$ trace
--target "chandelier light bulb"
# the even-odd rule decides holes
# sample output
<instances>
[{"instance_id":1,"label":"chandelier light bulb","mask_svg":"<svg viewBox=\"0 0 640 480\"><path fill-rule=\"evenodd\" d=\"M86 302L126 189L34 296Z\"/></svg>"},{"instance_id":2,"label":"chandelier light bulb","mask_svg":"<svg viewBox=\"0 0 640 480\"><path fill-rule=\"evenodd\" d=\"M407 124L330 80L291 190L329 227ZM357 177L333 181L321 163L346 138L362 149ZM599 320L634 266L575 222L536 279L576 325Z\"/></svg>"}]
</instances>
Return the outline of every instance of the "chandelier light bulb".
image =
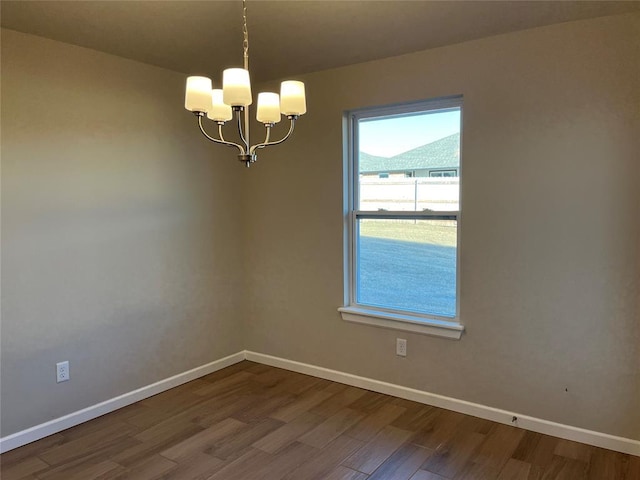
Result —
<instances>
[{"instance_id":1,"label":"chandelier light bulb","mask_svg":"<svg viewBox=\"0 0 640 480\"><path fill-rule=\"evenodd\" d=\"M232 108L228 105L223 102L223 89L213 89L211 92L212 103L212 107L207 113L207 117L212 120L219 122L225 122L232 119Z\"/></svg>"},{"instance_id":2,"label":"chandelier light bulb","mask_svg":"<svg viewBox=\"0 0 640 480\"><path fill-rule=\"evenodd\" d=\"M212 82L210 78L199 76L191 76L187 78L185 98L185 108L190 111L195 112L207 112L211 107L211 98Z\"/></svg>"},{"instance_id":3,"label":"chandelier light bulb","mask_svg":"<svg viewBox=\"0 0 640 480\"><path fill-rule=\"evenodd\" d=\"M306 100L304 83L299 81L285 81L281 83L281 90L280 94L281 102L281 113L288 116L293 115L299 116L306 113Z\"/></svg>"},{"instance_id":4,"label":"chandelier light bulb","mask_svg":"<svg viewBox=\"0 0 640 480\"><path fill-rule=\"evenodd\" d=\"M230 106L239 106L246 107L252 103L252 98L250 82L249 71L241 68L230 68L223 71L223 97L224 103Z\"/></svg>"},{"instance_id":5,"label":"chandelier light bulb","mask_svg":"<svg viewBox=\"0 0 640 480\"><path fill-rule=\"evenodd\" d=\"M280 103L279 95L276 93L266 92L258 93L257 110L256 117L259 122L266 124L273 124L277 123L281 120Z\"/></svg>"}]
</instances>

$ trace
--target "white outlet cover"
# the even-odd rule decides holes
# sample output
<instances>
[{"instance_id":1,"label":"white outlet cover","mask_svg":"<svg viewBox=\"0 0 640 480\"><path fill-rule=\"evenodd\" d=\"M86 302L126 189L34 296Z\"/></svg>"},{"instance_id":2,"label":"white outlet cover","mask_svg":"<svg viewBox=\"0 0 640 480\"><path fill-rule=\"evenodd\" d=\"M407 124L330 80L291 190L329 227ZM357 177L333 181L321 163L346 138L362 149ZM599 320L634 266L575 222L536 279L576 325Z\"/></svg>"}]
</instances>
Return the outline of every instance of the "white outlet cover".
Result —
<instances>
[{"instance_id":1,"label":"white outlet cover","mask_svg":"<svg viewBox=\"0 0 640 480\"><path fill-rule=\"evenodd\" d=\"M405 339L397 338L396 341L396 355L404 357L408 356L407 355L407 340Z\"/></svg>"},{"instance_id":2,"label":"white outlet cover","mask_svg":"<svg viewBox=\"0 0 640 480\"><path fill-rule=\"evenodd\" d=\"M69 364L70 363L67 361L56 363L56 379L57 383L68 381L70 378L69 368Z\"/></svg>"}]
</instances>

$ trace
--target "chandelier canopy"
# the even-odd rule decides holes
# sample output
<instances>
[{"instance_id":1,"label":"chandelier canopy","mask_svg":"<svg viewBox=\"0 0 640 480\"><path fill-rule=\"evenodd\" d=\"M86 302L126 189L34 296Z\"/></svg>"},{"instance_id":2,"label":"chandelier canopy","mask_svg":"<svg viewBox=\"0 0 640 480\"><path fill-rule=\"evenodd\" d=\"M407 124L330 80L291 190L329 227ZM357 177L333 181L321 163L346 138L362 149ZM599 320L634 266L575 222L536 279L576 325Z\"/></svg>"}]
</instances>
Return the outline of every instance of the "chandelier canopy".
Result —
<instances>
[{"instance_id":1,"label":"chandelier canopy","mask_svg":"<svg viewBox=\"0 0 640 480\"><path fill-rule=\"evenodd\" d=\"M211 78L199 76L191 76L186 79L185 108L195 114L201 131L206 138L213 142L237 148L239 152L238 159L245 163L248 168L257 158L256 151L265 147L280 144L290 137L294 129L296 120L306 112L305 83L289 80L281 83L280 93L264 92L258 94L256 117L257 121L264 124L266 131L264 142L250 145L249 137L249 106L253 103L248 66L249 57L248 52L249 45L248 38L246 0L243 0L243 68L229 68L223 71L222 89L214 89ZM282 114L290 120L289 132L283 137L274 141L270 140L271 130L281 119ZM223 127L227 121L232 120L235 115L236 119L240 143L224 140ZM205 116L217 124L218 130L218 138L208 134L203 127L203 120Z\"/></svg>"}]
</instances>

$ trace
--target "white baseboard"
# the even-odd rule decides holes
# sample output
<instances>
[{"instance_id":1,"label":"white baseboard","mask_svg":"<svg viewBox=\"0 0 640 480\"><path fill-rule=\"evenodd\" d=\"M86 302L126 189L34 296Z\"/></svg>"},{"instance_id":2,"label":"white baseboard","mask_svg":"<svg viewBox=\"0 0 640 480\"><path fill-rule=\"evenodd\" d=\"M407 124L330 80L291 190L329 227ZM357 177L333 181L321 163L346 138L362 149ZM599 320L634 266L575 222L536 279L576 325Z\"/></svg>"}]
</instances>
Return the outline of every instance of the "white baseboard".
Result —
<instances>
[{"instance_id":1,"label":"white baseboard","mask_svg":"<svg viewBox=\"0 0 640 480\"><path fill-rule=\"evenodd\" d=\"M353 386L442 408L505 424L516 426L528 430L582 443L633 455L640 456L640 441L593 431L549 421L483 405L431 393L406 387L299 362L249 351L245 351L245 359L252 361ZM514 416L517 420L513 421Z\"/></svg>"},{"instance_id":2,"label":"white baseboard","mask_svg":"<svg viewBox=\"0 0 640 480\"><path fill-rule=\"evenodd\" d=\"M245 355L242 351L160 381L83 409L7 436L0 439L0 454L11 450L93 419L183 384L239 362L245 359Z\"/></svg>"},{"instance_id":3,"label":"white baseboard","mask_svg":"<svg viewBox=\"0 0 640 480\"><path fill-rule=\"evenodd\" d=\"M427 392L368 378L273 356L249 351L242 351L226 357L86 408L2 438L0 438L0 454L93 419L239 362L244 359L365 389L406 399L522 428L528 430L637 456L640 456L640 441L611 435L553 422L508 411ZM514 417L518 418L515 422L511 421Z\"/></svg>"}]
</instances>

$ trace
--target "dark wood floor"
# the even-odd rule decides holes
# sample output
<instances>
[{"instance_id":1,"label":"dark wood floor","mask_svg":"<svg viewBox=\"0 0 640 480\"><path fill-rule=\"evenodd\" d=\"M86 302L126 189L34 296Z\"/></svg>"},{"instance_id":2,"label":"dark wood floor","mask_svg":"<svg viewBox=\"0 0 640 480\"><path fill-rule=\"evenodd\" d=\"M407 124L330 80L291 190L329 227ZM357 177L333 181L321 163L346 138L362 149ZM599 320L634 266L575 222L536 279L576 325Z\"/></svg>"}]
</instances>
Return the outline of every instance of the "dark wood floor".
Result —
<instances>
[{"instance_id":1,"label":"dark wood floor","mask_svg":"<svg viewBox=\"0 0 640 480\"><path fill-rule=\"evenodd\" d=\"M320 379L245 361L110 414L4 454L0 458L2 480L27 479L69 480L120 479L303 480L401 480L541 480L556 479L579 480L640 480L640 458L539 434L477 418Z\"/></svg>"}]
</instances>

